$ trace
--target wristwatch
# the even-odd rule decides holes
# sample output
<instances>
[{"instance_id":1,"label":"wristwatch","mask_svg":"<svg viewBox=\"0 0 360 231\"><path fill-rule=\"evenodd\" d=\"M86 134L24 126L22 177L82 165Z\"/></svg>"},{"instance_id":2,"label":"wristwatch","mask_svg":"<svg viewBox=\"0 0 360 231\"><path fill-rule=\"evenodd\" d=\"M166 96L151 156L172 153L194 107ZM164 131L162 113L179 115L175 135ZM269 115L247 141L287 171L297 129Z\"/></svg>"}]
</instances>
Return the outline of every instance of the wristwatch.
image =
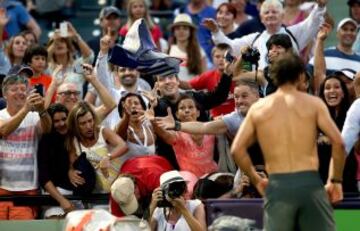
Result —
<instances>
[{"instance_id":1,"label":"wristwatch","mask_svg":"<svg viewBox=\"0 0 360 231\"><path fill-rule=\"evenodd\" d=\"M330 182L332 183L336 183L341 184L343 181L341 179L331 178Z\"/></svg>"},{"instance_id":2,"label":"wristwatch","mask_svg":"<svg viewBox=\"0 0 360 231\"><path fill-rule=\"evenodd\" d=\"M180 131L181 129L181 122L177 121L175 121L175 125L174 130L176 131Z\"/></svg>"}]
</instances>

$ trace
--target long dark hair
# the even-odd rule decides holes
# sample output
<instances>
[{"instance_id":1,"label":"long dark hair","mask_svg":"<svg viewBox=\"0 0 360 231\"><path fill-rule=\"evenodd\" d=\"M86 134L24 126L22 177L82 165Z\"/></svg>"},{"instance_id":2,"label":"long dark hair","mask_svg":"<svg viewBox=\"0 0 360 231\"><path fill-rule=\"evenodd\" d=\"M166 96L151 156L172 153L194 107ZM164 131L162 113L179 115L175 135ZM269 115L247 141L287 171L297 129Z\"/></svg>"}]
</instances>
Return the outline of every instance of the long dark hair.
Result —
<instances>
[{"instance_id":1,"label":"long dark hair","mask_svg":"<svg viewBox=\"0 0 360 231\"><path fill-rule=\"evenodd\" d=\"M187 67L189 71L189 73L197 75L202 73L203 69L202 65L198 65L202 63L201 54L201 49L198 40L196 36L196 29L192 27L189 26L190 31L190 35L188 39L188 43L186 48L187 60ZM169 40L169 47L168 54L172 45L177 43L176 38L174 35L174 28L172 31L172 35Z\"/></svg>"},{"instance_id":2,"label":"long dark hair","mask_svg":"<svg viewBox=\"0 0 360 231\"><path fill-rule=\"evenodd\" d=\"M335 122L338 128L341 130L346 116L347 110L348 110L350 106L349 93L345 83L344 82L340 77L334 74L330 74L332 75L327 76L321 84L320 87L319 96L325 103L330 113L332 118ZM344 96L339 105L335 107L330 107L327 103L324 96L325 84L329 79L335 79L339 81L340 83L341 88L343 92Z\"/></svg>"}]
</instances>

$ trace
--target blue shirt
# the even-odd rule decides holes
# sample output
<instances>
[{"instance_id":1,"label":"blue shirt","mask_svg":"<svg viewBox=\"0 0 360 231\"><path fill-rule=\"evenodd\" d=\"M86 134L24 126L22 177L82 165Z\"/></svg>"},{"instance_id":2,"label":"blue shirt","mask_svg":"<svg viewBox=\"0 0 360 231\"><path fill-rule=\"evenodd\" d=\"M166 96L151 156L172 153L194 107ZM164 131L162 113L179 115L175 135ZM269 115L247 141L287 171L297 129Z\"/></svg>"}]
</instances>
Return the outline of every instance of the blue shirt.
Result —
<instances>
[{"instance_id":1,"label":"blue shirt","mask_svg":"<svg viewBox=\"0 0 360 231\"><path fill-rule=\"evenodd\" d=\"M238 114L237 110L236 110L222 117L222 119L224 122L226 126L228 131L229 131L231 135L235 136L240 126L244 119L244 117L239 113Z\"/></svg>"},{"instance_id":2,"label":"blue shirt","mask_svg":"<svg viewBox=\"0 0 360 231\"><path fill-rule=\"evenodd\" d=\"M31 18L30 14L29 14L24 6L20 3L15 1L11 1L5 0L4 2L0 4L1 9L2 8L6 8L7 14L9 21L6 26L5 29L9 35L9 37L14 36L18 34L22 31L22 28L26 26L30 20Z\"/></svg>"},{"instance_id":3,"label":"blue shirt","mask_svg":"<svg viewBox=\"0 0 360 231\"><path fill-rule=\"evenodd\" d=\"M211 52L214 45L212 40L211 33L208 29L202 25L202 23L203 19L207 18L211 18L215 19L216 14L216 10L212 7L210 6L206 6L203 10L196 14L192 14L189 10L188 7L185 8L183 13L186 13L190 15L192 19L192 23L198 27L197 32L197 37L199 41L200 45L205 51L209 60L212 60Z\"/></svg>"}]
</instances>

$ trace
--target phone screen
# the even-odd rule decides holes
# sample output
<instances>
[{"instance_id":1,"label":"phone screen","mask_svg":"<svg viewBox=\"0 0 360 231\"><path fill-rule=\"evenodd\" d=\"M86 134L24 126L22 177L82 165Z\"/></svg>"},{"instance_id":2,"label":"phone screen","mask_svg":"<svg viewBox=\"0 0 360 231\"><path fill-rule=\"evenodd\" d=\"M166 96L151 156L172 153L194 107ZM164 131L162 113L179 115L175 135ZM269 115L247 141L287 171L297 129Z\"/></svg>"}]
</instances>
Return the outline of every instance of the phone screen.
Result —
<instances>
[{"instance_id":1,"label":"phone screen","mask_svg":"<svg viewBox=\"0 0 360 231\"><path fill-rule=\"evenodd\" d=\"M44 96L44 89L42 84L36 84L35 86L34 84L34 89L36 89L36 91L34 91L42 96Z\"/></svg>"},{"instance_id":2,"label":"phone screen","mask_svg":"<svg viewBox=\"0 0 360 231\"><path fill-rule=\"evenodd\" d=\"M60 23L60 36L63 37L67 37L68 35L68 27L67 22L64 22Z\"/></svg>"}]
</instances>

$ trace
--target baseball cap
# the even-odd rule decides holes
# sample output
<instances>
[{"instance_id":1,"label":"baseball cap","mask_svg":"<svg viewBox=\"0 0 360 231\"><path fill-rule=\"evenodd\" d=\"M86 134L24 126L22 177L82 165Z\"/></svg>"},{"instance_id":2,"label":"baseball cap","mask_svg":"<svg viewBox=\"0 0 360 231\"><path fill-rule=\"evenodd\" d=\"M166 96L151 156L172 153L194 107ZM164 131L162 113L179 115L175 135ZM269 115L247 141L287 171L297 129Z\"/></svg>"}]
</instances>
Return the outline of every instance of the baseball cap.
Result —
<instances>
[{"instance_id":1,"label":"baseball cap","mask_svg":"<svg viewBox=\"0 0 360 231\"><path fill-rule=\"evenodd\" d=\"M339 22L337 27L337 31L339 31L341 27L342 27L347 23L351 23L356 27L358 26L357 22L351 18L345 18L343 19Z\"/></svg>"},{"instance_id":2,"label":"baseball cap","mask_svg":"<svg viewBox=\"0 0 360 231\"><path fill-rule=\"evenodd\" d=\"M356 73L354 70L347 68L343 69L342 69L339 71L334 72L334 75L337 75L338 74L346 76L348 79L353 80L354 80Z\"/></svg>"},{"instance_id":3,"label":"baseball cap","mask_svg":"<svg viewBox=\"0 0 360 231\"><path fill-rule=\"evenodd\" d=\"M132 179L128 177L118 177L111 186L111 195L115 201L116 201L123 212L127 215L133 214L137 209L138 207L138 202L135 195L135 185Z\"/></svg>"},{"instance_id":4,"label":"baseball cap","mask_svg":"<svg viewBox=\"0 0 360 231\"><path fill-rule=\"evenodd\" d=\"M15 65L9 70L8 75L17 75L24 74L28 77L32 77L34 74L32 68L26 65L22 64L23 65Z\"/></svg>"},{"instance_id":5,"label":"baseball cap","mask_svg":"<svg viewBox=\"0 0 360 231\"><path fill-rule=\"evenodd\" d=\"M166 184L169 184L175 182L181 182L185 181L184 179L179 172L180 171L174 170L163 173L160 177L160 185L162 186Z\"/></svg>"},{"instance_id":6,"label":"baseball cap","mask_svg":"<svg viewBox=\"0 0 360 231\"><path fill-rule=\"evenodd\" d=\"M111 6L107 6L103 8L102 9L99 15L100 20L101 19L105 17L105 18L111 15L112 14L114 14L118 16L119 18L121 15L121 14L117 7Z\"/></svg>"}]
</instances>

